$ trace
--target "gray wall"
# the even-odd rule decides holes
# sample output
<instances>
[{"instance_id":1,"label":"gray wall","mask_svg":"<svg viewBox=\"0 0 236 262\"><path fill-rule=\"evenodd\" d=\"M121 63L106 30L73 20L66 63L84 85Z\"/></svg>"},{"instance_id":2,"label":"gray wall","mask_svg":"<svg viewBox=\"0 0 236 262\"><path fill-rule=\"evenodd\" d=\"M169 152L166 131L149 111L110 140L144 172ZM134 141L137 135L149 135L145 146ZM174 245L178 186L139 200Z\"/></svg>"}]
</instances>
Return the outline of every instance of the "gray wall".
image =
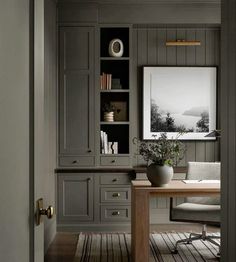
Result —
<instances>
[{"instance_id":1,"label":"gray wall","mask_svg":"<svg viewBox=\"0 0 236 262\"><path fill-rule=\"evenodd\" d=\"M131 112L132 126L132 137L141 137L142 121L142 94L142 66L147 65L159 65L190 66L219 66L220 48L220 33L219 28L204 28L168 27L160 27L144 25L133 28L133 55L132 78L132 94L131 98L132 108ZM179 166L186 166L188 161L219 161L219 141L191 141L185 142L186 148L185 158L179 163ZM166 223L169 219L169 198L151 198L150 205L151 210L150 215L151 223ZM165 47L165 41L173 39L201 40L201 46L195 47ZM133 158L133 165L146 164L139 155ZM186 174L178 174L178 178L184 178ZM218 106L218 124L220 120L220 111ZM176 199L177 203L181 203L182 199ZM132 152L137 152L135 146Z\"/></svg>"},{"instance_id":2,"label":"gray wall","mask_svg":"<svg viewBox=\"0 0 236 262\"><path fill-rule=\"evenodd\" d=\"M54 0L45 0L44 27L44 85L44 128L45 132L44 136L45 150L44 154L45 160L45 164L44 185L44 189L46 198L44 203L45 207L51 205L56 208L55 175L54 170L56 166L56 149L57 147L56 142L57 142L56 138L57 122L56 123L57 115L56 111L57 109L57 43L57 36L56 13L56 5ZM44 219L44 248L45 253L50 243L53 239L55 235L56 231L56 216L54 216L52 220Z\"/></svg>"},{"instance_id":3,"label":"gray wall","mask_svg":"<svg viewBox=\"0 0 236 262\"><path fill-rule=\"evenodd\" d=\"M0 177L1 175L0 190L1 207L0 216L0 234L2 238L0 246L0 261L7 261L16 262L20 261L29 262L30 247L29 226L29 218L30 214L29 207L29 84L29 0L2 0L0 11L0 120L1 124L0 133Z\"/></svg>"},{"instance_id":4,"label":"gray wall","mask_svg":"<svg viewBox=\"0 0 236 262\"><path fill-rule=\"evenodd\" d=\"M132 82L132 88L133 92L132 101L133 105L132 116L132 122L134 123L133 134L134 137L141 137L142 119L140 116L142 116L142 66L147 65L159 65L190 66L219 66L220 46L220 35L219 28L202 28L158 27L141 25L143 26L137 26L133 31L133 62L132 73L133 77ZM186 143L186 151L185 158L178 164L185 167L188 161L219 161L219 141L191 141ZM179 47L166 47L165 44L166 40L171 40L174 39L201 40L201 46ZM143 163L141 158L137 157L136 164ZM219 126L220 119L219 114L220 111L218 106L218 117L217 121ZM218 101L219 99L219 90L218 92Z\"/></svg>"}]
</instances>

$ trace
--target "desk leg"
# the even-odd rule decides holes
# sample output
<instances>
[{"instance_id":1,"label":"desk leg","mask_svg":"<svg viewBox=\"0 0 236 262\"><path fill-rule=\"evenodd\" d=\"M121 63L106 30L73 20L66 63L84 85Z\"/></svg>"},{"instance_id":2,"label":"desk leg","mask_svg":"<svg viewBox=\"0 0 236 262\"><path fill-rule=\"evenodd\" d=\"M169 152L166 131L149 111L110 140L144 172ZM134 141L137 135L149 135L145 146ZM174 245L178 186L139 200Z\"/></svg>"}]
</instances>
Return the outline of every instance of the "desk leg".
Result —
<instances>
[{"instance_id":1,"label":"desk leg","mask_svg":"<svg viewBox=\"0 0 236 262\"><path fill-rule=\"evenodd\" d=\"M132 186L132 204L131 209L132 207L131 214L131 243L132 261L135 262L148 262L149 260L149 194L144 192L144 190L136 188Z\"/></svg>"}]
</instances>

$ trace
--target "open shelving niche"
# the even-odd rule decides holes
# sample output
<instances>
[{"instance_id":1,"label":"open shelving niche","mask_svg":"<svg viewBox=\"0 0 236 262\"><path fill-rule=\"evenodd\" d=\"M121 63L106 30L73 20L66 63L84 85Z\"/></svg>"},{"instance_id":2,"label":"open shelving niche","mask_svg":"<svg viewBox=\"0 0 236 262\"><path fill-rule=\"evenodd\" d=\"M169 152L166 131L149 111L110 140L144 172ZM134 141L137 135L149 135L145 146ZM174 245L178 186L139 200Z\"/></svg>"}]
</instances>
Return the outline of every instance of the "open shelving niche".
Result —
<instances>
[{"instance_id":1,"label":"open shelving niche","mask_svg":"<svg viewBox=\"0 0 236 262\"><path fill-rule=\"evenodd\" d=\"M129 156L130 152L130 85L130 27L122 27L100 27L100 105L100 156ZM109 44L112 39L119 39L123 42L124 50L122 57L111 57L108 52L109 48ZM111 104L115 106L114 121L110 122L104 121L103 111L102 109L105 104ZM109 146L104 146L106 142L115 142L119 143L117 145L113 144L111 150L111 144L109 143Z\"/></svg>"}]
</instances>

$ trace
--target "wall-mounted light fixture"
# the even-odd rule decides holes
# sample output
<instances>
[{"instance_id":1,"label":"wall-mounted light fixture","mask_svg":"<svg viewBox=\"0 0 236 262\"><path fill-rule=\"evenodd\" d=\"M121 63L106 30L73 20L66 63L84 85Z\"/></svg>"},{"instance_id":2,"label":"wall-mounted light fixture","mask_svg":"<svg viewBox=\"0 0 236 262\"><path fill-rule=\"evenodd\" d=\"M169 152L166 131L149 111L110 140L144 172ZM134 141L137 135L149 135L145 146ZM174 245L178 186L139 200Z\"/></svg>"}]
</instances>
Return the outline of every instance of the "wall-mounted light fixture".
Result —
<instances>
[{"instance_id":1,"label":"wall-mounted light fixture","mask_svg":"<svg viewBox=\"0 0 236 262\"><path fill-rule=\"evenodd\" d=\"M166 46L200 46L201 44L201 42L199 41L193 41L181 40L177 40L175 41L166 41Z\"/></svg>"}]
</instances>

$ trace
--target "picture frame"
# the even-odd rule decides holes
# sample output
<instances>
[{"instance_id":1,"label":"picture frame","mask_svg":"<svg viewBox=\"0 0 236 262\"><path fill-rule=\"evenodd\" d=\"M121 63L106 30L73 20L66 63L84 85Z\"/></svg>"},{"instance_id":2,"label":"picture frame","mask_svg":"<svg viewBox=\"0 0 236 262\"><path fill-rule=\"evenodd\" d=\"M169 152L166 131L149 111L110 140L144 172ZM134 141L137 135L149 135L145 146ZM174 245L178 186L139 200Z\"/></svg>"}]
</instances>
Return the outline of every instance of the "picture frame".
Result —
<instances>
[{"instance_id":1,"label":"picture frame","mask_svg":"<svg viewBox=\"0 0 236 262\"><path fill-rule=\"evenodd\" d=\"M117 121L128 121L127 108L127 102L125 101L111 101L111 105L115 108L114 113L114 120Z\"/></svg>"},{"instance_id":2,"label":"picture frame","mask_svg":"<svg viewBox=\"0 0 236 262\"><path fill-rule=\"evenodd\" d=\"M149 140L159 138L161 133L166 132L169 139L175 139L181 130L185 132L177 139L186 140L214 140L216 137L206 137L211 131L216 129L216 100L217 78L217 67L191 67L159 66L149 67L143 66L143 139Z\"/></svg>"}]
</instances>

